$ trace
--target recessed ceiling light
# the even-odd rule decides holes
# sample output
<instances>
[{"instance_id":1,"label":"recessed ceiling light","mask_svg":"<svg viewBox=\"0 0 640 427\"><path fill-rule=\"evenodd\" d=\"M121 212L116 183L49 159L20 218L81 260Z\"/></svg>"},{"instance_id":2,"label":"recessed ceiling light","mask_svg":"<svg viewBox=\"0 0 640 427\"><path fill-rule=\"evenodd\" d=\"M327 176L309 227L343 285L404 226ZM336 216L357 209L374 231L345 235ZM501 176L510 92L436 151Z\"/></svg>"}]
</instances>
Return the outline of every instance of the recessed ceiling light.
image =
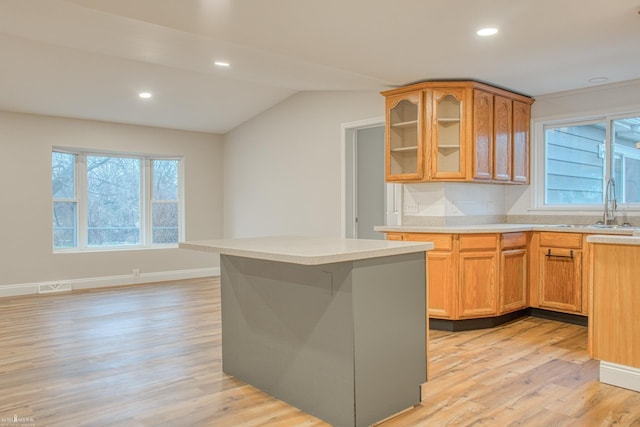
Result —
<instances>
[{"instance_id":1,"label":"recessed ceiling light","mask_svg":"<svg viewBox=\"0 0 640 427\"><path fill-rule=\"evenodd\" d=\"M484 28L477 31L477 35L482 36L489 36L494 35L498 33L498 29L496 28Z\"/></svg>"},{"instance_id":2,"label":"recessed ceiling light","mask_svg":"<svg viewBox=\"0 0 640 427\"><path fill-rule=\"evenodd\" d=\"M225 61L216 61L213 63L217 66L222 67L229 67L230 65L231 64Z\"/></svg>"},{"instance_id":3,"label":"recessed ceiling light","mask_svg":"<svg viewBox=\"0 0 640 427\"><path fill-rule=\"evenodd\" d=\"M152 97L152 94L149 92L140 92L138 95L139 97L144 99L148 99Z\"/></svg>"},{"instance_id":4,"label":"recessed ceiling light","mask_svg":"<svg viewBox=\"0 0 640 427\"><path fill-rule=\"evenodd\" d=\"M589 83L603 83L609 80L608 79L607 77L595 77L588 80Z\"/></svg>"}]
</instances>

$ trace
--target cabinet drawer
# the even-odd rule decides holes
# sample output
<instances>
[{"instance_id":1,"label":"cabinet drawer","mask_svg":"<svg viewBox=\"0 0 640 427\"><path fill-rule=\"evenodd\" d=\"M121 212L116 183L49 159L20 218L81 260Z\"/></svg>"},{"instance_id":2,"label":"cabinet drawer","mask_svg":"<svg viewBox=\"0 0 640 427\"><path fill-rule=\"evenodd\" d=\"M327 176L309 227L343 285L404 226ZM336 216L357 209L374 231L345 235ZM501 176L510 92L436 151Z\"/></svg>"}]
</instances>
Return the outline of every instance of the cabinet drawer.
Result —
<instances>
[{"instance_id":1,"label":"cabinet drawer","mask_svg":"<svg viewBox=\"0 0 640 427\"><path fill-rule=\"evenodd\" d=\"M549 247L568 248L580 249L582 246L582 235L579 233L569 233L547 232L541 232L540 237L539 246Z\"/></svg>"},{"instance_id":2,"label":"cabinet drawer","mask_svg":"<svg viewBox=\"0 0 640 427\"><path fill-rule=\"evenodd\" d=\"M460 234L460 251L471 250L496 250L498 243L497 234L483 234L479 235L469 234Z\"/></svg>"},{"instance_id":3,"label":"cabinet drawer","mask_svg":"<svg viewBox=\"0 0 640 427\"><path fill-rule=\"evenodd\" d=\"M412 241L420 241L433 242L434 246L434 250L452 250L453 246L452 241L452 234L445 234L433 233L429 234L425 233L406 233L405 236L405 240Z\"/></svg>"},{"instance_id":4,"label":"cabinet drawer","mask_svg":"<svg viewBox=\"0 0 640 427\"><path fill-rule=\"evenodd\" d=\"M386 235L386 239L389 240L399 241L403 240L403 237L401 233L387 233Z\"/></svg>"},{"instance_id":5,"label":"cabinet drawer","mask_svg":"<svg viewBox=\"0 0 640 427\"><path fill-rule=\"evenodd\" d=\"M505 249L515 248L522 247L526 246L527 242L527 237L525 232L517 232L515 233L508 233L502 234L501 241L502 239L502 248Z\"/></svg>"}]
</instances>

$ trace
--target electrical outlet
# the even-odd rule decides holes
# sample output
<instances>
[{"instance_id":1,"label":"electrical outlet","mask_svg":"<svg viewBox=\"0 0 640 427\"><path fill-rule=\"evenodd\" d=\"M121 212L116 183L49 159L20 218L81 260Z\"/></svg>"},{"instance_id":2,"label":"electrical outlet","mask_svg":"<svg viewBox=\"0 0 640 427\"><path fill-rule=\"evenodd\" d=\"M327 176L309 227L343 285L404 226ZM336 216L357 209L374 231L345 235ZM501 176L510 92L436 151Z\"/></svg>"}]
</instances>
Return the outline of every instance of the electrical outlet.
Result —
<instances>
[{"instance_id":1,"label":"electrical outlet","mask_svg":"<svg viewBox=\"0 0 640 427\"><path fill-rule=\"evenodd\" d=\"M140 279L140 271L137 267L136 269L133 269L133 278L136 279Z\"/></svg>"},{"instance_id":2,"label":"electrical outlet","mask_svg":"<svg viewBox=\"0 0 640 427\"><path fill-rule=\"evenodd\" d=\"M404 213L418 213L419 209L419 205L415 203L411 204L405 204L403 208Z\"/></svg>"}]
</instances>

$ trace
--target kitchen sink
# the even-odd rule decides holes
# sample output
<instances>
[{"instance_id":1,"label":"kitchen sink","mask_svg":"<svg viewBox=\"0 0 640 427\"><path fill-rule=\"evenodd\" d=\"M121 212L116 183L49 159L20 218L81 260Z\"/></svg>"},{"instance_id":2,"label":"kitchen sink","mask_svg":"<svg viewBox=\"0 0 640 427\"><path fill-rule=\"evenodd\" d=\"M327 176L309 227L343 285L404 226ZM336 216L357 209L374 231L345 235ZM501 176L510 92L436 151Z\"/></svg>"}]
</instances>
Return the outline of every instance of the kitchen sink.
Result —
<instances>
[{"instance_id":1,"label":"kitchen sink","mask_svg":"<svg viewBox=\"0 0 640 427\"><path fill-rule=\"evenodd\" d=\"M609 225L601 224L591 224L593 225L589 225L586 227L595 228L608 228L626 230L640 230L640 227L636 227L632 225L621 225L613 224Z\"/></svg>"},{"instance_id":2,"label":"kitchen sink","mask_svg":"<svg viewBox=\"0 0 640 427\"><path fill-rule=\"evenodd\" d=\"M589 225L586 227L592 228L613 229L627 229L631 230L640 229L640 227L633 226L629 225L621 225L613 224L609 225L603 224L591 224L593 225Z\"/></svg>"},{"instance_id":3,"label":"kitchen sink","mask_svg":"<svg viewBox=\"0 0 640 427\"><path fill-rule=\"evenodd\" d=\"M633 230L640 230L640 227L636 226L625 225L609 224L611 225L603 224L558 224L556 225L551 225L551 227L570 228L584 228L607 229L612 229Z\"/></svg>"}]
</instances>

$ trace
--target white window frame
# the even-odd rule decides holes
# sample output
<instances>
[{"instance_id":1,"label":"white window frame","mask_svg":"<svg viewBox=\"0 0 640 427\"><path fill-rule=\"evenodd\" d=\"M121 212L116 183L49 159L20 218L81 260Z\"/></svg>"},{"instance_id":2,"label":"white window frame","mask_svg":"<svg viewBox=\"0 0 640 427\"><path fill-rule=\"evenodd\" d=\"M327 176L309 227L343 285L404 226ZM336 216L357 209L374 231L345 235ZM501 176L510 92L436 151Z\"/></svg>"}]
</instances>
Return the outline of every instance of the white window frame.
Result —
<instances>
[{"instance_id":1,"label":"white window frame","mask_svg":"<svg viewBox=\"0 0 640 427\"><path fill-rule=\"evenodd\" d=\"M79 168L77 158L77 154L64 149L54 150L52 152L74 155L74 198L56 198L52 196L52 208L51 212L53 216L53 207L56 202L69 203L75 203L76 207L75 212L76 212L74 236L76 246L69 248L60 248L54 250L75 250L79 244L80 238L78 234L80 226L78 222L79 213L78 212L80 205L79 196L80 192L78 188L78 178ZM52 248L54 243L53 234L53 229L51 234L52 238ZM50 176L51 178L53 174L53 170ZM53 217L51 223L53 225Z\"/></svg>"},{"instance_id":2,"label":"white window frame","mask_svg":"<svg viewBox=\"0 0 640 427\"><path fill-rule=\"evenodd\" d=\"M145 207L144 211L146 219L145 226L145 234L147 237L148 243L154 247L160 247L165 246L174 247L178 244L163 244L153 243L153 208L154 204L172 203L177 203L178 207L178 242L183 241L184 231L184 225L183 216L184 209L183 198L183 162L181 158L175 157L147 156L145 160L144 170L145 174L144 178L148 188L145 195ZM178 189L177 200L154 200L153 177L153 162L156 160L174 160L178 162Z\"/></svg>"},{"instance_id":3,"label":"white window frame","mask_svg":"<svg viewBox=\"0 0 640 427\"><path fill-rule=\"evenodd\" d=\"M605 172L603 178L604 186L612 175L613 163L613 145L611 135L613 121L628 118L640 116L640 111L626 113L604 114L596 116L563 118L559 119L541 119L534 122L535 141L534 148L534 153L536 177L532 193L532 210L547 211L570 211L593 212L602 212L603 204L545 204L545 196L546 152L545 153L546 144L545 135L548 128L585 125L601 122L605 122ZM640 203L625 203L624 211L640 211Z\"/></svg>"},{"instance_id":4,"label":"white window frame","mask_svg":"<svg viewBox=\"0 0 640 427\"><path fill-rule=\"evenodd\" d=\"M175 156L92 150L53 146L51 151L72 154L76 156L75 168L76 210L76 230L77 246L68 248L56 248L52 245L53 253L118 251L125 250L148 249L177 248L179 242L184 241L184 232L185 228L184 219L184 160L182 156ZM87 156L100 156L134 158L141 159L140 178L141 195L140 203L140 243L128 245L88 246L87 199ZM152 217L153 195L152 160L178 160L178 242L165 244L153 243L152 238ZM54 201L68 201L61 199L52 198L52 207Z\"/></svg>"}]
</instances>

